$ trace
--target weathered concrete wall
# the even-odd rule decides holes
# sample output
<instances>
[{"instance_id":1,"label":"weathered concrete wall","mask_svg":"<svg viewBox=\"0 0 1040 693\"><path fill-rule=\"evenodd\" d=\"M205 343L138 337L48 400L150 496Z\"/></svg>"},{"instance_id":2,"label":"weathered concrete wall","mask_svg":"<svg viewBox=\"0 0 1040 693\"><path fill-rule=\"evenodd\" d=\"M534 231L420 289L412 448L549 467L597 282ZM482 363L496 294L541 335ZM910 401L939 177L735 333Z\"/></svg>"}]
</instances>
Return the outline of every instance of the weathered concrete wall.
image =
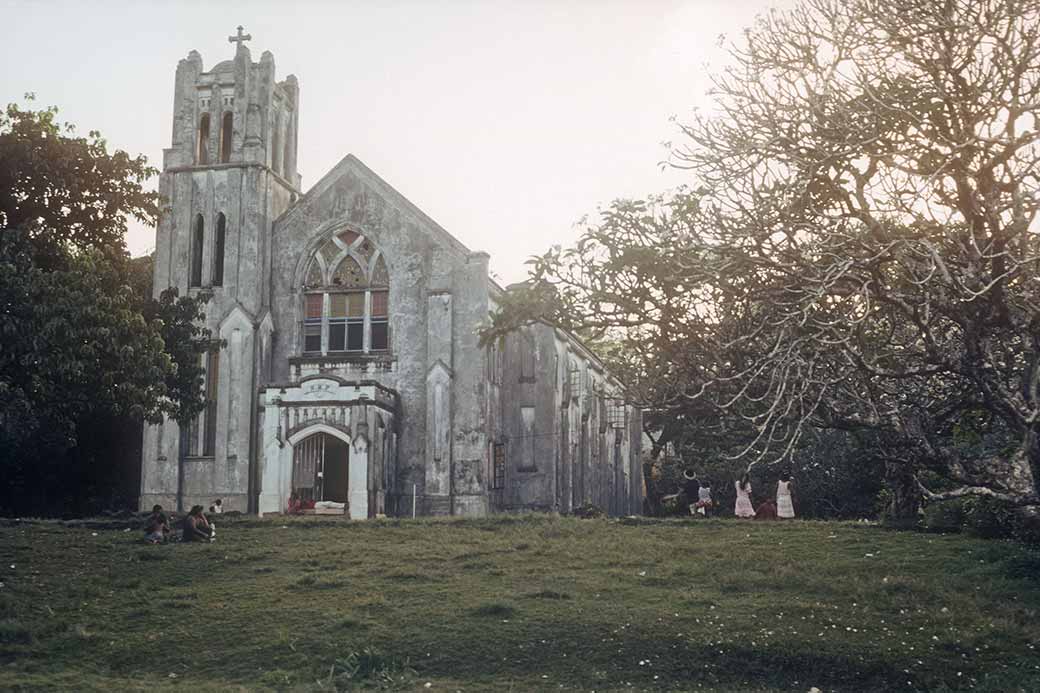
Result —
<instances>
[{"instance_id":1,"label":"weathered concrete wall","mask_svg":"<svg viewBox=\"0 0 1040 693\"><path fill-rule=\"evenodd\" d=\"M216 439L212 454L199 454L183 462L184 504L207 503L220 496L227 510L251 510L250 449L258 371L256 330L268 305L269 229L274 218L282 213L299 193L271 169L267 115L275 102L274 61L267 52L259 63L252 63L247 49L241 48L234 58L204 72L201 57L194 51L178 65L175 87L172 147L166 150L159 188L168 204L157 228L154 285L156 298L166 287L176 287L181 295L209 293L205 326L226 343L220 351L217 382ZM141 508L159 502L168 507L176 506L181 435L177 423L170 421L161 426L146 426L142 464ZM195 224L200 215L204 226L200 286L189 286ZM222 114L232 114L231 149L227 162L220 161ZM217 227L221 214L225 221L222 279L218 275ZM204 162L199 150L200 123L204 112L211 119ZM286 113L296 114L295 90L277 95L278 106ZM294 168L283 170L283 175L297 179ZM295 167L295 149L291 149L290 167Z\"/></svg>"},{"instance_id":2,"label":"weathered concrete wall","mask_svg":"<svg viewBox=\"0 0 1040 693\"><path fill-rule=\"evenodd\" d=\"M591 502L615 513L639 507L638 436L623 432L620 447L604 421L603 397L616 386L593 355L571 336L541 324L507 337L492 349L479 348L477 332L495 306L499 289L488 281L488 255L469 251L352 155L345 158L301 198L296 168L300 88L294 76L276 83L274 59L267 51L256 64L242 45L233 58L204 71L201 57L194 51L176 69L172 147L166 150L159 188L170 206L156 230L155 295L171 285L183 293L211 293L205 324L221 341L214 450L185 459L178 474L181 434L175 421L145 428L140 505L175 505L179 479L188 505L223 497L225 508L243 511L284 505L292 448L283 435L290 413L267 399L312 377L335 376L337 383L369 383L396 393L393 417L364 416L370 507L402 514L411 511L414 487L419 513L481 515L494 510L561 510ZM323 244L349 230L374 246L365 269L371 271L381 257L389 278L390 349L386 352L303 354L304 272ZM205 220L200 286L189 286L196 216ZM491 492L493 444L506 445L505 488ZM222 282L214 281L219 262L214 241L219 215L227 220ZM221 162L223 116L232 114L231 154ZM202 157L198 143L202 114L211 122ZM361 252L357 244L337 241L338 253ZM261 391L265 399L262 416L256 413ZM347 436L357 448L358 431ZM365 344L372 337L366 321Z\"/></svg>"},{"instance_id":3,"label":"weathered concrete wall","mask_svg":"<svg viewBox=\"0 0 1040 693\"><path fill-rule=\"evenodd\" d=\"M400 393L400 434L397 444L398 493L387 505L410 509L413 483L419 495L419 511L425 514L446 514L453 511L452 493L483 496L483 488L473 483L470 464L453 467L457 455L484 466L487 452L481 428L483 400L475 398L483 373L483 353L477 349L476 328L487 315L486 259L475 271L471 253L355 158L349 155L275 224L272 239L272 316L275 335L271 360L271 383L288 383L310 368L319 368L347 379L362 375ZM389 274L390 353L369 356L303 357L300 333L304 307L303 276L309 260L327 239L348 229L368 239L383 257ZM443 450L430 449L439 431L430 428L431 420L438 417L442 423L441 437L448 443ZM459 513L480 513L482 501L459 501ZM452 484L452 469L468 470ZM438 385L444 398L432 398ZM482 282L474 279L483 270Z\"/></svg>"},{"instance_id":4,"label":"weathered concrete wall","mask_svg":"<svg viewBox=\"0 0 1040 693\"><path fill-rule=\"evenodd\" d=\"M503 439L507 442L506 483L496 510L509 511L550 510L568 512L589 503L615 516L640 511L642 482L632 476L631 456L638 458L640 439L629 432L640 429L637 409L628 406L623 428L615 429L608 419L608 402L622 395L620 384L607 373L597 358L569 334L539 323L507 336L503 341L500 413Z\"/></svg>"}]
</instances>

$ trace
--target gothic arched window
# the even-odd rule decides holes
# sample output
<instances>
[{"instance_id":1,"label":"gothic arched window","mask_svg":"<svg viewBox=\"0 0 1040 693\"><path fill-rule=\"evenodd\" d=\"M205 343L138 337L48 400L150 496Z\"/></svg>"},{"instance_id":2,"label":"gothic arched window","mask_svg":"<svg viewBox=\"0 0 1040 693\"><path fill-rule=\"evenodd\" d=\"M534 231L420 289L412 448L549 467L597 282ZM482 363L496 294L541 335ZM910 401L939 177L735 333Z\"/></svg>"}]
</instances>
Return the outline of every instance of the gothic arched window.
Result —
<instances>
[{"instance_id":1,"label":"gothic arched window","mask_svg":"<svg viewBox=\"0 0 1040 693\"><path fill-rule=\"evenodd\" d=\"M226 218L223 213L219 213L217 219L215 234L212 282L212 286L222 286L224 270L225 241L226 231Z\"/></svg>"},{"instance_id":2,"label":"gothic arched window","mask_svg":"<svg viewBox=\"0 0 1040 693\"><path fill-rule=\"evenodd\" d=\"M233 113L229 111L224 113L222 119L221 132L220 163L226 163L230 161L232 145L233 117Z\"/></svg>"},{"instance_id":3,"label":"gothic arched window","mask_svg":"<svg viewBox=\"0 0 1040 693\"><path fill-rule=\"evenodd\" d=\"M191 255L189 287L197 287L201 286L202 278L202 267L204 240L204 222L202 214L198 214L195 219L195 223L192 232L190 248Z\"/></svg>"},{"instance_id":4,"label":"gothic arched window","mask_svg":"<svg viewBox=\"0 0 1040 693\"><path fill-rule=\"evenodd\" d=\"M197 152L197 163L201 165L208 164L209 143L210 131L210 115L207 113L203 113L200 118L198 131Z\"/></svg>"},{"instance_id":5,"label":"gothic arched window","mask_svg":"<svg viewBox=\"0 0 1040 693\"><path fill-rule=\"evenodd\" d=\"M387 351L390 347L389 320L389 274L382 256L370 241L350 230L326 239L310 259L303 276L304 310L302 349L306 354L362 354Z\"/></svg>"},{"instance_id":6,"label":"gothic arched window","mask_svg":"<svg viewBox=\"0 0 1040 693\"><path fill-rule=\"evenodd\" d=\"M283 134L284 144L284 148L282 160L282 173L283 177L292 183L291 176L291 134L292 118L290 114L286 119L285 130Z\"/></svg>"},{"instance_id":7,"label":"gothic arched window","mask_svg":"<svg viewBox=\"0 0 1040 693\"><path fill-rule=\"evenodd\" d=\"M282 175L282 166L281 157L282 153L281 144L281 120L280 116L277 112L274 117L274 121L272 129L271 168L277 174Z\"/></svg>"}]
</instances>

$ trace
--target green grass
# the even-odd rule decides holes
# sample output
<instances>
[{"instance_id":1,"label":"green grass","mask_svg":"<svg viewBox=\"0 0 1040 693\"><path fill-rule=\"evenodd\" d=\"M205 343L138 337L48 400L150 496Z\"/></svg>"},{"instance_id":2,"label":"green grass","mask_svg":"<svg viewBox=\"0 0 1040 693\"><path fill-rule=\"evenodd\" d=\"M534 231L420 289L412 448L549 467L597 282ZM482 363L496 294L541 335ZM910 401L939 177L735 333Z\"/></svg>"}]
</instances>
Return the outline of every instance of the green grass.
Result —
<instances>
[{"instance_id":1,"label":"green grass","mask_svg":"<svg viewBox=\"0 0 1040 693\"><path fill-rule=\"evenodd\" d=\"M800 522L762 524L729 520L644 522L563 519L537 516L470 521L368 522L239 518L222 522L216 544L148 546L116 525L72 528L45 522L0 527L0 690L340 690L369 689L475 691L596 690L838 691L1037 690L1040 680L1040 557L1020 545L952 536L891 532L867 525Z\"/></svg>"}]
</instances>

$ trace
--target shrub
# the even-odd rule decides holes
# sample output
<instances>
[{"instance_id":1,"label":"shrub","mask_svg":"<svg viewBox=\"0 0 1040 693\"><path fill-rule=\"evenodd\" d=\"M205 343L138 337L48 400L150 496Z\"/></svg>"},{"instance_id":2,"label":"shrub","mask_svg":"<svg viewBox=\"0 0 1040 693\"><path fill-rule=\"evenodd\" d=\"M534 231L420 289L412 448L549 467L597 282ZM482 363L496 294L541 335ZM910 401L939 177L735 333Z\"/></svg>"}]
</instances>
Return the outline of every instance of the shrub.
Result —
<instances>
[{"instance_id":1,"label":"shrub","mask_svg":"<svg viewBox=\"0 0 1040 693\"><path fill-rule=\"evenodd\" d=\"M605 514L603 510L597 506L591 503L587 503L575 509L573 514L578 517L584 519L593 519L605 517Z\"/></svg>"},{"instance_id":2,"label":"shrub","mask_svg":"<svg viewBox=\"0 0 1040 693\"><path fill-rule=\"evenodd\" d=\"M332 679L337 684L337 689L341 686L350 690L356 684L374 684L380 687L406 685L415 673L407 659L402 659L394 655L389 655L367 647L359 652L351 651L344 657L336 659L332 667Z\"/></svg>"},{"instance_id":3,"label":"shrub","mask_svg":"<svg viewBox=\"0 0 1040 693\"><path fill-rule=\"evenodd\" d=\"M958 499L944 502L933 503L925 508L921 525L927 530L937 532L960 532L965 522L965 514L964 503Z\"/></svg>"}]
</instances>

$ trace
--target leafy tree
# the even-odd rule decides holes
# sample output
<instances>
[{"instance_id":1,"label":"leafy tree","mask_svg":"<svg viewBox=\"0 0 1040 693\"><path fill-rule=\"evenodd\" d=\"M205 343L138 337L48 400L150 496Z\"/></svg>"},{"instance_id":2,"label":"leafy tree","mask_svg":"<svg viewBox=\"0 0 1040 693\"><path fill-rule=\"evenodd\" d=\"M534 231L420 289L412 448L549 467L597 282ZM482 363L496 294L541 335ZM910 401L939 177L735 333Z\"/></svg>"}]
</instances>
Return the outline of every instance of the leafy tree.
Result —
<instances>
[{"instance_id":1,"label":"leafy tree","mask_svg":"<svg viewBox=\"0 0 1040 693\"><path fill-rule=\"evenodd\" d=\"M616 204L568 251L553 250L534 264L536 282L553 287L560 298L548 317L567 309L571 322L624 331L634 346L645 332L688 345L689 359L658 348L654 353L682 365L688 382L672 381L685 398L715 407L747 435L739 455L750 464L793 457L806 433L817 427L873 432L883 444L894 515L913 515L922 492L930 500L979 494L1021 506L1040 503L1040 236L1036 231L1040 89L1040 4L1034 0L897 0L809 0L797 9L763 16L733 52L733 65L714 80L715 111L682 127L685 143L674 150L672 164L689 169L692 185L666 200ZM959 432L978 423L981 412L987 445L967 446ZM922 469L951 482L941 493L920 485ZM517 317L499 316L499 327Z\"/></svg>"},{"instance_id":2,"label":"leafy tree","mask_svg":"<svg viewBox=\"0 0 1040 693\"><path fill-rule=\"evenodd\" d=\"M153 225L160 211L158 194L144 188L146 181L158 173L142 156L132 158L122 150L109 154L105 140L94 130L86 138L74 136L75 129L71 124L58 124L56 107L34 112L10 103L0 117L0 240L13 230L20 230L28 235L35 249L34 261L46 270L65 261L69 250L93 248L125 256L125 235L130 217Z\"/></svg>"},{"instance_id":3,"label":"leafy tree","mask_svg":"<svg viewBox=\"0 0 1040 693\"><path fill-rule=\"evenodd\" d=\"M36 112L10 106L0 120L0 449L5 481L0 507L14 511L47 510L40 504L66 503L84 474L68 467L99 458L94 432L116 432L165 417L189 418L204 408L200 354L210 347L209 332L200 327L206 297L178 297L174 289L152 300L149 280L145 296L140 266L128 260L123 239L130 216L152 221L158 211L158 197L141 186L151 172L142 158L132 159L124 153L106 154L104 141L94 132L89 139L72 137L70 127L56 125L54 109Z\"/></svg>"}]
</instances>

